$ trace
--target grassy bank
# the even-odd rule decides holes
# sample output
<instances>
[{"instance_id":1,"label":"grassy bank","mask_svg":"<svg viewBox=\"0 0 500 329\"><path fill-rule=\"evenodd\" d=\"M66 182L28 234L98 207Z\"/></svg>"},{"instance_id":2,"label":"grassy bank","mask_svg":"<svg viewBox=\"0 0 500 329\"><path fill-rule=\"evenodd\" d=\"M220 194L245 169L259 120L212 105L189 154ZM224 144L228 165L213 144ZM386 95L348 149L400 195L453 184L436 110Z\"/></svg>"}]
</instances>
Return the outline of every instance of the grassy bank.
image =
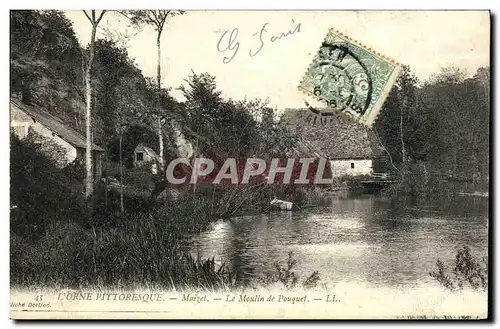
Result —
<instances>
[{"instance_id":1,"label":"grassy bank","mask_svg":"<svg viewBox=\"0 0 500 329\"><path fill-rule=\"evenodd\" d=\"M269 201L275 197L291 201L304 208L319 201L321 196L316 189L301 189L283 185L253 184L222 188L212 185L198 186L196 192L189 192L175 200L159 201L149 199L150 184L139 170L125 172L126 183L124 197L125 212L121 214L119 206L119 188L107 188L102 184L96 188L92 199L85 201L77 190L73 192L68 186L77 185L57 166L34 149L35 145L25 145L13 143L13 153L11 201L15 207L11 210L10 258L11 287L83 288L108 287L123 288L133 286L172 289L202 288L215 289L240 286L239 278L228 267L216 265L213 259L196 259L185 253L185 245L190 235L207 229L212 221L244 213L257 213L271 211ZM284 277L277 274L278 281Z\"/></svg>"},{"instance_id":2,"label":"grassy bank","mask_svg":"<svg viewBox=\"0 0 500 329\"><path fill-rule=\"evenodd\" d=\"M481 179L475 179L471 176L461 176L456 173L449 172L433 171L427 169L428 163L421 162L413 163L410 162L400 166L399 170L391 172L391 177L396 181L384 189L383 193L390 197L405 197L417 203L428 203L441 202L454 199L461 194L487 194L489 187L489 180L484 177Z\"/></svg>"},{"instance_id":3,"label":"grassy bank","mask_svg":"<svg viewBox=\"0 0 500 329\"><path fill-rule=\"evenodd\" d=\"M119 215L115 211L101 212L94 211L94 217L76 223L70 219L50 223L46 228L43 236L35 239L31 236L11 233L11 285L21 287L109 287L122 288L134 286L174 289L180 290L194 288L217 289L240 286L239 277L226 266L218 267L212 259L196 259L185 253L185 246L189 235L207 229L212 221L222 217L228 217L244 212L266 210L258 206L268 208L267 195L277 190L260 190L258 186L221 191L200 191L195 195L188 195L176 201L142 212L135 211ZM311 194L301 192L296 194L297 201L310 202ZM278 274L270 274L280 282L287 272L277 267ZM114 199L117 195L109 194L109 199Z\"/></svg>"}]
</instances>

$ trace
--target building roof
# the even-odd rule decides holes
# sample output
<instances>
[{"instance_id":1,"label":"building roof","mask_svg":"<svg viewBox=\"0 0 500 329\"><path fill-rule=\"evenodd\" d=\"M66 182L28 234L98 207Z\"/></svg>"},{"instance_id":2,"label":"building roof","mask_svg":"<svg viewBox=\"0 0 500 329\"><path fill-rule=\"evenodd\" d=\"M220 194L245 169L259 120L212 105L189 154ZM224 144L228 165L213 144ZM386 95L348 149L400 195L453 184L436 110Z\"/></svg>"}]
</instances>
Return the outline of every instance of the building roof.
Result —
<instances>
[{"instance_id":1,"label":"building roof","mask_svg":"<svg viewBox=\"0 0 500 329\"><path fill-rule=\"evenodd\" d=\"M301 108L297 109L286 109L280 120L292 133L296 133L299 138L299 143L298 147L305 153L310 153L333 160L336 159L370 159L380 156L380 150L376 142L376 138L373 131L364 125L357 123L353 120L349 119L342 119L335 116L325 117L328 118L327 122L321 122L319 117L314 120L315 114L306 108Z\"/></svg>"},{"instance_id":2,"label":"building roof","mask_svg":"<svg viewBox=\"0 0 500 329\"><path fill-rule=\"evenodd\" d=\"M150 157L154 158L156 161L161 162L161 158L160 157L154 150L147 146L141 143L139 144L138 144L134 151L134 154L138 152L143 152L147 153Z\"/></svg>"},{"instance_id":3,"label":"building roof","mask_svg":"<svg viewBox=\"0 0 500 329\"><path fill-rule=\"evenodd\" d=\"M57 117L39 107L31 106L23 103L18 99L11 97L10 102L11 107L14 107L28 115L67 142L77 148L86 148L86 137L81 134ZM105 151L96 144L92 144L92 150L97 151Z\"/></svg>"}]
</instances>

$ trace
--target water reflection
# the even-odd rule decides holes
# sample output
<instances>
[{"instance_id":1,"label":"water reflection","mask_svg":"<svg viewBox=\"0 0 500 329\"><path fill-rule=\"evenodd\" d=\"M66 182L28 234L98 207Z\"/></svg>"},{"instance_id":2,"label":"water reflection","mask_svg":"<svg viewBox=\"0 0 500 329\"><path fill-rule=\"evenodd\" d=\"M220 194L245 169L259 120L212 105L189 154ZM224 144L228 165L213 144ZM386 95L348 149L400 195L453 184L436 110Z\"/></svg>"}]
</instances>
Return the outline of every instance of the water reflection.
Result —
<instances>
[{"instance_id":1,"label":"water reflection","mask_svg":"<svg viewBox=\"0 0 500 329\"><path fill-rule=\"evenodd\" d=\"M228 221L214 224L213 229L194 237L190 247L192 252L201 256L222 259L247 280L253 280L267 270L273 269L275 260L285 262L288 252L292 251L297 261L296 271L303 277L318 269L322 278L332 282L360 282L374 286L414 285L432 283L428 272L434 270L436 259L453 260L456 250L463 245L469 245L474 253L482 256L487 254L487 200L457 200L456 206L452 203L435 206L408 206L399 202L369 195L352 198L340 197L332 198L330 203L324 207L294 212L278 212L253 216L236 217ZM470 206L463 205L468 202L473 202Z\"/></svg>"}]
</instances>

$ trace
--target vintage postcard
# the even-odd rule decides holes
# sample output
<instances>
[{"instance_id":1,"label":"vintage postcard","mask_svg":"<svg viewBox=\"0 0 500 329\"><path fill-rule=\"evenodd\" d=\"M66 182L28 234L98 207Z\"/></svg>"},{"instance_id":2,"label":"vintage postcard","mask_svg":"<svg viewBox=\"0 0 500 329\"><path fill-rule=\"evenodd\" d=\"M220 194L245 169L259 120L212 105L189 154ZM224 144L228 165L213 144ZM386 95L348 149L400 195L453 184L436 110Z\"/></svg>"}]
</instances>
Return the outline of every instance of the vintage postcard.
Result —
<instances>
[{"instance_id":1,"label":"vintage postcard","mask_svg":"<svg viewBox=\"0 0 500 329\"><path fill-rule=\"evenodd\" d=\"M145 10L12 10L10 18L10 317L19 319L488 319L489 308L490 64L490 11L201 11Z\"/></svg>"}]
</instances>

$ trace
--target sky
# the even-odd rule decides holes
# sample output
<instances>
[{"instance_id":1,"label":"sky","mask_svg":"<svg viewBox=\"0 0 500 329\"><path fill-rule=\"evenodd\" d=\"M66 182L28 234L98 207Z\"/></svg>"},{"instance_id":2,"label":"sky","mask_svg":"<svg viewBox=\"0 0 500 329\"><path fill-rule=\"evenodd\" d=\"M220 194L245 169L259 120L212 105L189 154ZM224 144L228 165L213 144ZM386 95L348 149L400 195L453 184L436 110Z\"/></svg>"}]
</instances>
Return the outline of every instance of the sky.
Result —
<instances>
[{"instance_id":1,"label":"sky","mask_svg":"<svg viewBox=\"0 0 500 329\"><path fill-rule=\"evenodd\" d=\"M271 106L282 108L303 107L306 97L296 88L330 28L335 29L397 62L408 65L420 80L425 80L445 67L454 66L465 70L471 75L480 67L489 65L490 26L489 12L485 11L188 11L185 15L173 17L168 23L162 36L162 83L164 87L172 87L174 97L183 100L180 91L176 90L193 71L197 73L207 72L216 77L217 86L225 98L241 99L268 98ZM131 36L126 44L129 54L146 76L155 77L157 60L156 43L156 33L152 27L145 27L140 31L135 30L124 17L114 12L107 12L100 24L97 38L103 38L108 30ZM91 30L90 24L82 11L66 11L67 17L72 21L76 34L82 45L89 43ZM231 31L234 37L233 50L227 49ZM295 32L279 39L274 37L290 31ZM233 55L238 42L238 51Z\"/></svg>"}]
</instances>

